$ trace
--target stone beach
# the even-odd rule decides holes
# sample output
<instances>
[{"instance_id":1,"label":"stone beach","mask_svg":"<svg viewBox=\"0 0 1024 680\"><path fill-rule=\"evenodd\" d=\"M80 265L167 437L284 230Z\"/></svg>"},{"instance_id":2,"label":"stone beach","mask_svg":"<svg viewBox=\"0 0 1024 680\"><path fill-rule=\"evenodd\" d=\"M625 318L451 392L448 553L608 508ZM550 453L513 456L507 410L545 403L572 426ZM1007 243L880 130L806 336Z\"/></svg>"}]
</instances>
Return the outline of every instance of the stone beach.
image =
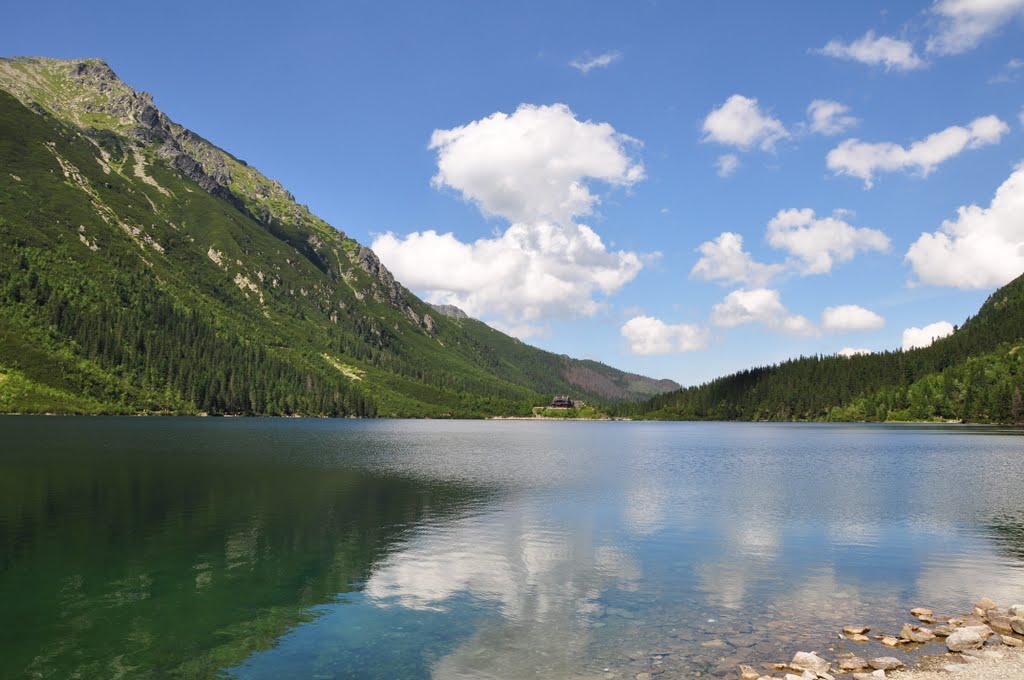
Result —
<instances>
[{"instance_id":1,"label":"stone beach","mask_svg":"<svg viewBox=\"0 0 1024 680\"><path fill-rule=\"evenodd\" d=\"M875 631L858 623L844 626L826 651L798 651L788 660L759 657L761 653L772 654L773 646L748 627L734 635L700 641L697 632L674 631L672 637L696 644L706 653L698 658L668 651L646 654L640 651L593 676L606 679L660 680L702 678L729 680L876 680L887 678L903 680L1024 680L1024 605L1015 604L1003 609L990 599L982 597L969 614L949 616L919 606L908 613L915 621L905 623L899 632Z\"/></svg>"}]
</instances>

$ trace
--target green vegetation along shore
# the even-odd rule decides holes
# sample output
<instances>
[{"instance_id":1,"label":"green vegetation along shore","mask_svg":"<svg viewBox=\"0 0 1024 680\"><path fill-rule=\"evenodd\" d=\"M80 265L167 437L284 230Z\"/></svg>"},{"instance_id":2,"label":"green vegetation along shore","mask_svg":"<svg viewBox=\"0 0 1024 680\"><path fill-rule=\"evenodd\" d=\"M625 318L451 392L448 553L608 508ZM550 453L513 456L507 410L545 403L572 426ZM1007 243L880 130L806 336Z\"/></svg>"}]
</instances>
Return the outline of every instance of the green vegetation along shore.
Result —
<instances>
[{"instance_id":1,"label":"green vegetation along shore","mask_svg":"<svg viewBox=\"0 0 1024 680\"><path fill-rule=\"evenodd\" d=\"M773 366L750 369L697 386L657 396L637 404L619 404L609 410L612 415L663 420L923 421L985 423L1020 423L1024 417L1024 402L1021 395L1024 377L1024 275L993 293L974 316L966 320L953 334L923 348L850 356L807 356Z\"/></svg>"},{"instance_id":2,"label":"green vegetation along shore","mask_svg":"<svg viewBox=\"0 0 1024 680\"><path fill-rule=\"evenodd\" d=\"M1024 281L1017 279L999 290L953 334L925 348L854 356L813 356L748 370L688 388L533 348L449 307L428 305L398 283L372 252L311 213L278 183L163 115L148 96L125 85L101 60L0 59L0 325L0 413L299 415L341 417L527 417L553 394L571 394L593 405L588 413L544 414L550 417L691 420L919 421L1016 423L1024 419L1022 387L1024 332Z\"/></svg>"}]
</instances>

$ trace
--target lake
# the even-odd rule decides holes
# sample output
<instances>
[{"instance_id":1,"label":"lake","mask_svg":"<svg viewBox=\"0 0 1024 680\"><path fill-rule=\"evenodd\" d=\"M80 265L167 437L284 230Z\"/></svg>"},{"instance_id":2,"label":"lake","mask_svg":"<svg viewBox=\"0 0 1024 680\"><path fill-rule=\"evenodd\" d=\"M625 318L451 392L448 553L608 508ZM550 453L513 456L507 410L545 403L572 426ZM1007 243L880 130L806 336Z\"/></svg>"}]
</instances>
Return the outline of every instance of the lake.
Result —
<instances>
[{"instance_id":1,"label":"lake","mask_svg":"<svg viewBox=\"0 0 1024 680\"><path fill-rule=\"evenodd\" d=\"M1016 428L805 424L470 421L342 421L285 419L0 417L0 678L630 678L646 668L665 668L662 678L689 677L742 662L788 660L796 650L867 649L835 638L841 626L858 624L896 634L913 606L959 615L984 595L1003 606L1024 600L1024 439Z\"/></svg>"}]
</instances>

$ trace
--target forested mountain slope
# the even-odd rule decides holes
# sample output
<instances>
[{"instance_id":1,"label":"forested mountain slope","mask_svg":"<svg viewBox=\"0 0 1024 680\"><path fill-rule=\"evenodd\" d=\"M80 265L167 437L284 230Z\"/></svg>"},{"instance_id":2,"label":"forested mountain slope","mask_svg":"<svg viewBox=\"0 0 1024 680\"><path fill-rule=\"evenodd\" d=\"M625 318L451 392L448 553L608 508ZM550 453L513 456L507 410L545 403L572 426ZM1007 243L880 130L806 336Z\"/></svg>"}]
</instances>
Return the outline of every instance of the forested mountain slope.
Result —
<instances>
[{"instance_id":1,"label":"forested mountain slope","mask_svg":"<svg viewBox=\"0 0 1024 680\"><path fill-rule=\"evenodd\" d=\"M1024 275L993 293L975 316L966 320L954 333L924 348L851 356L806 356L777 365L747 370L698 386L660 395L639 404L623 404L617 410L617 414L656 419L781 420L959 420L967 422L1020 422L1024 415L1021 390L1024 385Z\"/></svg>"},{"instance_id":2,"label":"forested mountain slope","mask_svg":"<svg viewBox=\"0 0 1024 680\"><path fill-rule=\"evenodd\" d=\"M278 183L164 116L147 94L134 92L100 60L66 61L36 58L0 59L0 412L149 412L331 415L468 416L521 413L558 391L597 401L632 400L679 387L670 381L657 381L533 348L472 319L446 316L417 298L394 279L373 253L315 216Z\"/></svg>"}]
</instances>

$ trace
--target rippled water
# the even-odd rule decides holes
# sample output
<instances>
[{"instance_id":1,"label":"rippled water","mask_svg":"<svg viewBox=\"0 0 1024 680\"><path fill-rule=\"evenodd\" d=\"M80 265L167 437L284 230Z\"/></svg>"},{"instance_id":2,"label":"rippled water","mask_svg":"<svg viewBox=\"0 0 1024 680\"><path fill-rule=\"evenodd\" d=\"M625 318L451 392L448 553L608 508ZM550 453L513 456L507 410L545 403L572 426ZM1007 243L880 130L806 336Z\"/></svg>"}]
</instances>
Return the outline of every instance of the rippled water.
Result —
<instances>
[{"instance_id":1,"label":"rippled water","mask_svg":"<svg viewBox=\"0 0 1024 680\"><path fill-rule=\"evenodd\" d=\"M0 440L0 677L89 678L628 677L653 666L668 670L661 678L686 677L747 661L784 660L797 650L841 648L834 632L851 623L896 633L913 605L959 614L984 594L1004 605L1024 601L1024 445L1018 430L936 426L189 419L1 418Z\"/></svg>"}]
</instances>

